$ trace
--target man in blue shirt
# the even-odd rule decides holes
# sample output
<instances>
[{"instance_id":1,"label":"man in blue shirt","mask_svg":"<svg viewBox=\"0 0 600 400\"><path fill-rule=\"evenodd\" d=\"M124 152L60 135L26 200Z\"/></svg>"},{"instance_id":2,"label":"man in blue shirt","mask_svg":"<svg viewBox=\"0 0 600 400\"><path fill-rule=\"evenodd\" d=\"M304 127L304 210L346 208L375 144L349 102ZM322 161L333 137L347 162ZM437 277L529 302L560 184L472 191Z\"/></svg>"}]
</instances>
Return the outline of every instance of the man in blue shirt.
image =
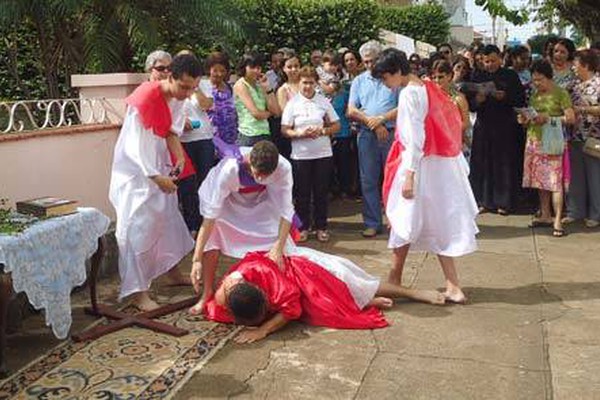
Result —
<instances>
[{"instance_id":1,"label":"man in blue shirt","mask_svg":"<svg viewBox=\"0 0 600 400\"><path fill-rule=\"evenodd\" d=\"M361 188L363 196L363 218L366 229L361 233L365 237L374 237L383 230L381 199L381 179L388 152L393 141L397 110L398 94L397 90L392 91L371 75L371 69L382 50L381 44L376 41L370 41L363 44L359 50L366 71L354 79L351 85L347 116L360 123L360 129L357 140Z\"/></svg>"}]
</instances>

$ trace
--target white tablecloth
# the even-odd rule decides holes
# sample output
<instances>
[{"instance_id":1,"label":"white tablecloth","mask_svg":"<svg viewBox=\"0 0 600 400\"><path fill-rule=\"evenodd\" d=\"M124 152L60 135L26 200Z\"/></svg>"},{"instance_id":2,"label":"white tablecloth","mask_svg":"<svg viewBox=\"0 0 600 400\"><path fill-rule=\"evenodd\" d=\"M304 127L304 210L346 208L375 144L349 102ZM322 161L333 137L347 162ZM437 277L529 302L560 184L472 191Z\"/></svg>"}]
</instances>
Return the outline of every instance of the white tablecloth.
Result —
<instances>
[{"instance_id":1,"label":"white tablecloth","mask_svg":"<svg viewBox=\"0 0 600 400\"><path fill-rule=\"evenodd\" d=\"M51 326L56 337L60 339L66 338L72 323L70 297L72 289L83 284L86 279L85 261L97 250L98 238L106 233L110 223L109 218L95 208L79 208L77 213L41 221L27 228L23 233L15 235L0 235L0 263L4 265L4 272L10 272L15 292L25 292L31 304L37 309L44 309L46 324Z\"/></svg>"}]
</instances>

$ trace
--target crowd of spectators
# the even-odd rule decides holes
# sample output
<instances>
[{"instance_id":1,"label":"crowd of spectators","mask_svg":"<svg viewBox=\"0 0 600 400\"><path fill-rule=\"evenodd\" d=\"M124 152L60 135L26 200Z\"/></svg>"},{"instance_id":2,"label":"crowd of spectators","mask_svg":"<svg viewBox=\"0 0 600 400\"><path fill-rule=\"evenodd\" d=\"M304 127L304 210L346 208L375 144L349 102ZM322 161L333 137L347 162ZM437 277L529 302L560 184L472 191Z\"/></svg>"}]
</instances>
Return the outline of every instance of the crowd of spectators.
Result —
<instances>
[{"instance_id":1,"label":"crowd of spectators","mask_svg":"<svg viewBox=\"0 0 600 400\"><path fill-rule=\"evenodd\" d=\"M216 160L213 136L227 143L248 146L265 139L273 141L283 156L292 160L295 204L302 223L300 241L308 240L313 231L320 242L330 240L327 225L329 195L362 202L363 237L372 237L381 233L385 226L382 207L381 186L385 161L394 138L399 91L389 89L371 75L371 69L383 49L380 43L370 40L357 49L315 50L303 56L286 47L272 53L268 65L258 53L245 53L235 65L224 52L213 52L205 59L205 77L181 111L185 120L181 141L195 168L196 176L179 185L181 211L191 232L197 231L202 221L198 213L197 189ZM475 44L458 52L445 42L425 58L416 53L408 56L411 73L437 83L455 103L462 115L463 152L470 165L470 181L480 211L508 215L533 204L537 210L532 226L548 226L556 237L564 236L566 224L582 219L588 228L600 226L600 53L594 48L577 50L570 39L549 40L542 55L532 55L527 46L516 46L503 51L494 45ZM146 67L152 80L168 79L171 56L163 51L155 51L147 58ZM539 194L539 203L533 199L534 190Z\"/></svg>"}]
</instances>

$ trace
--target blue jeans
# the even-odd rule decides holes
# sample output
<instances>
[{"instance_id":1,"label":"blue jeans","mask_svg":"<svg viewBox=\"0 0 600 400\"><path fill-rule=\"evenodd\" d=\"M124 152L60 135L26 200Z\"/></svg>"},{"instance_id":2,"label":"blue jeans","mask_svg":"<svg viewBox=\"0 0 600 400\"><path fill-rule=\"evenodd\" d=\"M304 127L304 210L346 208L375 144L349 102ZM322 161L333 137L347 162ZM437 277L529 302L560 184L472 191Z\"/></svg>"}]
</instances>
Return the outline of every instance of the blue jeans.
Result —
<instances>
[{"instance_id":1,"label":"blue jeans","mask_svg":"<svg viewBox=\"0 0 600 400\"><path fill-rule=\"evenodd\" d=\"M378 140L374 132L365 127L361 127L357 139L357 143L359 163L360 180L363 198L363 220L366 227L375 229L380 232L383 226L382 217L381 194L381 189L383 170L387 157L390 148L394 137L393 130L390 130L387 141L383 142Z\"/></svg>"}]
</instances>

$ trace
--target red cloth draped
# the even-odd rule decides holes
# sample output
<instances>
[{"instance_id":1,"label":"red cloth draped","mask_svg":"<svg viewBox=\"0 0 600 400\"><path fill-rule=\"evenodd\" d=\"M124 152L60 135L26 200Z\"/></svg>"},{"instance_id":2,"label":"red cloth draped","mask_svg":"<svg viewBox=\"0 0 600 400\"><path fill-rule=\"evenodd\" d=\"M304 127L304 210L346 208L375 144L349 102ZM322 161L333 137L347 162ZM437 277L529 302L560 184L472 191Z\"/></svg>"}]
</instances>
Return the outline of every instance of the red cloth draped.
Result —
<instances>
[{"instance_id":1,"label":"red cloth draped","mask_svg":"<svg viewBox=\"0 0 600 400\"><path fill-rule=\"evenodd\" d=\"M168 137L172 124L172 118L171 111L160 89L160 82L155 81L151 82L144 82L133 91L125 100L126 104L135 107L139 113L142 124L145 129L151 129L155 135L164 138ZM185 162L183 170L179 175L179 179L183 179L195 174L196 172L192 162L184 148L184 156ZM177 161L173 153L169 152L172 164L175 165Z\"/></svg>"},{"instance_id":2,"label":"red cloth draped","mask_svg":"<svg viewBox=\"0 0 600 400\"><path fill-rule=\"evenodd\" d=\"M152 129L155 135L165 138L169 135L172 123L171 111L160 89L160 82L145 82L136 88L133 93L125 99L126 104L136 108L140 116L141 121L145 129Z\"/></svg>"},{"instance_id":3,"label":"red cloth draped","mask_svg":"<svg viewBox=\"0 0 600 400\"><path fill-rule=\"evenodd\" d=\"M462 147L462 118L460 110L447 93L434 83L430 81L423 81L425 86L428 98L428 111L425 120L425 132L424 157L433 155L445 157L455 157L460 154ZM384 169L384 177L382 190L384 203L387 203L388 196L396 173L401 163L401 155L404 150L403 146L399 139L397 133L396 138L390 149Z\"/></svg>"},{"instance_id":4,"label":"red cloth draped","mask_svg":"<svg viewBox=\"0 0 600 400\"><path fill-rule=\"evenodd\" d=\"M343 329L370 329L381 328L389 326L382 313L374 307L370 307L360 310L356 304L347 286L340 280L318 265L303 257L289 256L284 257L285 267L285 274L280 271L276 264L263 253L256 252L249 254L242 260L231 268L228 272L239 271L247 282L252 283L259 287L266 293L273 312L282 312L287 319L297 319L300 315L295 318L288 318L286 314L294 316L289 310L296 310L296 306L302 311L301 319L307 323L312 325ZM232 322L233 319L226 308L218 305L212 297L207 303L205 310L207 318L221 322Z\"/></svg>"}]
</instances>

